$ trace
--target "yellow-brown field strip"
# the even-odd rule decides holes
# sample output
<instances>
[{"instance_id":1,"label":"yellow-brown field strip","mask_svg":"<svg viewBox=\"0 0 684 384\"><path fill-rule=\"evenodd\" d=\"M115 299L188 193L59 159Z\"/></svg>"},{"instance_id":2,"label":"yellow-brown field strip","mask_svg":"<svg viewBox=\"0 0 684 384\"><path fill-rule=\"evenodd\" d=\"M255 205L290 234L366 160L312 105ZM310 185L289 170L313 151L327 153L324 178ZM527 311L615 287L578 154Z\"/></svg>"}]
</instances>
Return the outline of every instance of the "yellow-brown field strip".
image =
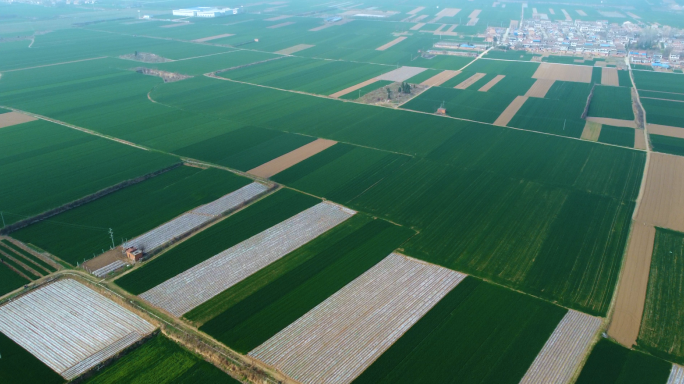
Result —
<instances>
[{"instance_id":1,"label":"yellow-brown field strip","mask_svg":"<svg viewBox=\"0 0 684 384\"><path fill-rule=\"evenodd\" d=\"M234 36L234 34L220 34L222 35L217 35L203 38L192 40L192 42L204 42L213 40L227 37Z\"/></svg>"},{"instance_id":2,"label":"yellow-brown field strip","mask_svg":"<svg viewBox=\"0 0 684 384\"><path fill-rule=\"evenodd\" d=\"M627 120L607 118L593 117L587 117L586 120L591 122L595 122L604 125L608 125L629 128L637 128L636 122L633 120Z\"/></svg>"},{"instance_id":3,"label":"yellow-brown field strip","mask_svg":"<svg viewBox=\"0 0 684 384\"><path fill-rule=\"evenodd\" d=\"M453 8L445 8L436 14L437 17L452 17L459 13L461 9Z\"/></svg>"},{"instance_id":4,"label":"yellow-brown field strip","mask_svg":"<svg viewBox=\"0 0 684 384\"><path fill-rule=\"evenodd\" d=\"M501 126L506 126L519 110L528 98L529 97L523 96L517 96L501 114L494 123L494 125Z\"/></svg>"},{"instance_id":5,"label":"yellow-brown field strip","mask_svg":"<svg viewBox=\"0 0 684 384\"><path fill-rule=\"evenodd\" d=\"M37 120L37 118L17 112L8 112L0 114L0 128L3 128L32 121Z\"/></svg>"},{"instance_id":6,"label":"yellow-brown field strip","mask_svg":"<svg viewBox=\"0 0 684 384\"><path fill-rule=\"evenodd\" d=\"M438 74L422 82L421 85L434 86L438 86L442 84L461 73L460 71L454 70L444 70Z\"/></svg>"},{"instance_id":7,"label":"yellow-brown field strip","mask_svg":"<svg viewBox=\"0 0 684 384\"><path fill-rule=\"evenodd\" d=\"M371 79L370 79L350 87L334 93L328 96L335 98L338 98L352 92L362 88L379 80L377 78L373 78Z\"/></svg>"},{"instance_id":8,"label":"yellow-brown field strip","mask_svg":"<svg viewBox=\"0 0 684 384\"><path fill-rule=\"evenodd\" d=\"M633 222L628 247L618 285L615 308L608 331L609 335L621 344L630 347L635 344L639 331L646 295L652 254L655 236L655 229L653 225L639 222Z\"/></svg>"},{"instance_id":9,"label":"yellow-brown field strip","mask_svg":"<svg viewBox=\"0 0 684 384\"><path fill-rule=\"evenodd\" d=\"M479 9L475 9L468 17L468 18L473 19L478 17L481 12L481 10Z\"/></svg>"},{"instance_id":10,"label":"yellow-brown field strip","mask_svg":"<svg viewBox=\"0 0 684 384\"><path fill-rule=\"evenodd\" d=\"M338 142L325 139L318 139L314 141L261 165L248 171L248 173L259 177L268 178L287 169L296 164L332 146Z\"/></svg>"},{"instance_id":11,"label":"yellow-brown field strip","mask_svg":"<svg viewBox=\"0 0 684 384\"><path fill-rule=\"evenodd\" d=\"M176 27L189 25L193 23L185 22L181 22L183 23L176 23L159 26L162 28L172 28Z\"/></svg>"},{"instance_id":12,"label":"yellow-brown field strip","mask_svg":"<svg viewBox=\"0 0 684 384\"><path fill-rule=\"evenodd\" d=\"M401 36L375 49L378 51L383 51L401 42L407 38L406 36Z\"/></svg>"},{"instance_id":13,"label":"yellow-brown field strip","mask_svg":"<svg viewBox=\"0 0 684 384\"><path fill-rule=\"evenodd\" d=\"M637 15L633 13L629 12L625 12L627 15L633 18L638 20L642 18Z\"/></svg>"},{"instance_id":14,"label":"yellow-brown field strip","mask_svg":"<svg viewBox=\"0 0 684 384\"><path fill-rule=\"evenodd\" d=\"M602 125L598 123L587 121L583 130L581 137L581 139L589 141L597 141L600 135Z\"/></svg>"},{"instance_id":15,"label":"yellow-brown field strip","mask_svg":"<svg viewBox=\"0 0 684 384\"><path fill-rule=\"evenodd\" d=\"M296 22L286 22L282 23L267 27L269 29L274 29L283 27L294 24Z\"/></svg>"},{"instance_id":16,"label":"yellow-brown field strip","mask_svg":"<svg viewBox=\"0 0 684 384\"><path fill-rule=\"evenodd\" d=\"M276 21L286 19L292 17L291 15L281 15L279 16L274 17L266 19L264 20L266 21Z\"/></svg>"},{"instance_id":17,"label":"yellow-brown field strip","mask_svg":"<svg viewBox=\"0 0 684 384\"><path fill-rule=\"evenodd\" d=\"M549 13L553 15L555 15L555 13L554 9L550 8L549 9Z\"/></svg>"},{"instance_id":18,"label":"yellow-brown field strip","mask_svg":"<svg viewBox=\"0 0 684 384\"><path fill-rule=\"evenodd\" d=\"M646 140L643 129L635 129L635 148L638 149L646 150L647 148Z\"/></svg>"},{"instance_id":19,"label":"yellow-brown field strip","mask_svg":"<svg viewBox=\"0 0 684 384\"><path fill-rule=\"evenodd\" d=\"M275 52L273 53L279 54L288 55L310 48L315 46L313 45L303 44L300 44L287 48Z\"/></svg>"},{"instance_id":20,"label":"yellow-brown field strip","mask_svg":"<svg viewBox=\"0 0 684 384\"><path fill-rule=\"evenodd\" d=\"M588 15L582 10L576 10L577 13L581 16L585 17Z\"/></svg>"},{"instance_id":21,"label":"yellow-brown field strip","mask_svg":"<svg viewBox=\"0 0 684 384\"><path fill-rule=\"evenodd\" d=\"M554 84L555 80L545 79L537 79L535 82L526 93L525 96L530 97L544 98L547 93L553 84Z\"/></svg>"},{"instance_id":22,"label":"yellow-brown field strip","mask_svg":"<svg viewBox=\"0 0 684 384\"><path fill-rule=\"evenodd\" d=\"M426 23L419 23L415 24L412 28L411 26L410 30L418 30L422 28L422 27L426 25Z\"/></svg>"},{"instance_id":23,"label":"yellow-brown field strip","mask_svg":"<svg viewBox=\"0 0 684 384\"><path fill-rule=\"evenodd\" d=\"M589 66L572 65L549 63L541 63L532 77L536 79L546 79L562 81L577 82L589 83L591 82L593 67Z\"/></svg>"},{"instance_id":24,"label":"yellow-brown field strip","mask_svg":"<svg viewBox=\"0 0 684 384\"><path fill-rule=\"evenodd\" d=\"M481 88L477 90L481 92L486 92L488 91L495 85L504 78L505 78L505 75L498 75L481 87Z\"/></svg>"},{"instance_id":25,"label":"yellow-brown field strip","mask_svg":"<svg viewBox=\"0 0 684 384\"><path fill-rule=\"evenodd\" d=\"M663 135L664 136L679 138L684 138L684 128L669 126L648 123L648 130L649 134Z\"/></svg>"},{"instance_id":26,"label":"yellow-brown field strip","mask_svg":"<svg viewBox=\"0 0 684 384\"><path fill-rule=\"evenodd\" d=\"M602 69L601 84L604 85L615 86L619 86L618 73L616 68L612 68L604 67Z\"/></svg>"},{"instance_id":27,"label":"yellow-brown field strip","mask_svg":"<svg viewBox=\"0 0 684 384\"><path fill-rule=\"evenodd\" d=\"M454 87L456 89L465 89L467 88L482 78L487 74L485 73L476 73L470 77Z\"/></svg>"},{"instance_id":28,"label":"yellow-brown field strip","mask_svg":"<svg viewBox=\"0 0 684 384\"><path fill-rule=\"evenodd\" d=\"M653 152L650 157L646 183L644 189L644 193L638 211L636 221L649 223L655 226L672 229L684 233L684 215L680 212L684 211L684 157L669 155Z\"/></svg>"},{"instance_id":29,"label":"yellow-brown field strip","mask_svg":"<svg viewBox=\"0 0 684 384\"><path fill-rule=\"evenodd\" d=\"M414 15L419 12L426 8L422 6L420 6L406 13L410 15Z\"/></svg>"}]
</instances>

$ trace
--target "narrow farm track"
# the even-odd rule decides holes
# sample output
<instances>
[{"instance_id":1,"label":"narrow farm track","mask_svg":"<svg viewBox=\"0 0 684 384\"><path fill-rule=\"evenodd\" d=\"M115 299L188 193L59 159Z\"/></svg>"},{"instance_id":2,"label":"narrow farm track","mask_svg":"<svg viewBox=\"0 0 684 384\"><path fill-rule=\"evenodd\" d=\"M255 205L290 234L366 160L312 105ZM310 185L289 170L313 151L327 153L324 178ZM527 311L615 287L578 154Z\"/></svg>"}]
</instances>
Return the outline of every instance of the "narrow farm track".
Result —
<instances>
[{"instance_id":1,"label":"narrow farm track","mask_svg":"<svg viewBox=\"0 0 684 384\"><path fill-rule=\"evenodd\" d=\"M2 73L19 71L33 69L46 67L55 66L74 63L95 60L107 58L107 56L99 56L101 57L97 57L91 58L78 60L65 62L56 63L30 67L20 68L18 69L4 70L0 72L4 72Z\"/></svg>"}]
</instances>

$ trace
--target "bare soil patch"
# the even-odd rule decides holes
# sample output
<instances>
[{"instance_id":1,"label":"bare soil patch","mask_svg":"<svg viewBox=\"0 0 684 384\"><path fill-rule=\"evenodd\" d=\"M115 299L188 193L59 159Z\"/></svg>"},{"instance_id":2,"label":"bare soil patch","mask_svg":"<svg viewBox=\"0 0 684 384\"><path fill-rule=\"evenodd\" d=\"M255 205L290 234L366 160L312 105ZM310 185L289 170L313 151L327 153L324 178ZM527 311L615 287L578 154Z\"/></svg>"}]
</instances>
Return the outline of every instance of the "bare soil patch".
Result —
<instances>
[{"instance_id":1,"label":"bare soil patch","mask_svg":"<svg viewBox=\"0 0 684 384\"><path fill-rule=\"evenodd\" d=\"M442 84L461 73L460 71L454 70L444 70L438 74L422 82L421 85L432 86L438 86Z\"/></svg>"},{"instance_id":2,"label":"bare soil patch","mask_svg":"<svg viewBox=\"0 0 684 384\"><path fill-rule=\"evenodd\" d=\"M234 34L230 34L228 32L227 34L223 34L211 36L203 38L192 40L192 42L204 42L213 40L227 37L234 36Z\"/></svg>"},{"instance_id":3,"label":"bare soil patch","mask_svg":"<svg viewBox=\"0 0 684 384\"><path fill-rule=\"evenodd\" d=\"M286 19L294 16L288 15L281 15L279 16L274 17L270 18L264 20L267 21L276 21Z\"/></svg>"},{"instance_id":4,"label":"bare soil patch","mask_svg":"<svg viewBox=\"0 0 684 384\"><path fill-rule=\"evenodd\" d=\"M370 79L355 85L334 93L328 96L335 98L338 98L352 92L362 88L379 80L377 78L373 78L371 79Z\"/></svg>"},{"instance_id":5,"label":"bare soil patch","mask_svg":"<svg viewBox=\"0 0 684 384\"><path fill-rule=\"evenodd\" d=\"M502 113L497 119L494 123L494 125L501 126L506 126L519 110L528 98L527 96L517 96Z\"/></svg>"},{"instance_id":6,"label":"bare soil patch","mask_svg":"<svg viewBox=\"0 0 684 384\"><path fill-rule=\"evenodd\" d=\"M555 13L554 9L550 8L549 9L549 13L553 15L555 15Z\"/></svg>"},{"instance_id":7,"label":"bare soil patch","mask_svg":"<svg viewBox=\"0 0 684 384\"><path fill-rule=\"evenodd\" d=\"M470 77L454 87L456 89L465 89L467 88L482 78L487 74L485 73L476 73Z\"/></svg>"},{"instance_id":8,"label":"bare soil patch","mask_svg":"<svg viewBox=\"0 0 684 384\"><path fill-rule=\"evenodd\" d=\"M332 146L337 143L336 141L321 139L316 140L277 158L248 171L249 174L264 178L268 178L287 169L296 164Z\"/></svg>"},{"instance_id":9,"label":"bare soil patch","mask_svg":"<svg viewBox=\"0 0 684 384\"><path fill-rule=\"evenodd\" d=\"M417 23L417 24L410 28L410 30L418 30L422 28L422 27L426 25L426 23Z\"/></svg>"},{"instance_id":10,"label":"bare soil patch","mask_svg":"<svg viewBox=\"0 0 684 384\"><path fill-rule=\"evenodd\" d=\"M604 67L602 69L601 84L604 85L615 86L619 86L619 84L617 68L612 68Z\"/></svg>"},{"instance_id":11,"label":"bare soil patch","mask_svg":"<svg viewBox=\"0 0 684 384\"><path fill-rule=\"evenodd\" d=\"M160 28L173 28L182 26L186 26L191 24L193 23L187 22L178 22L180 23L176 23L160 26Z\"/></svg>"},{"instance_id":12,"label":"bare soil patch","mask_svg":"<svg viewBox=\"0 0 684 384\"><path fill-rule=\"evenodd\" d=\"M135 52L137 53L122 55L118 57L121 59L130 60L147 63L162 63L175 61L152 53L140 52Z\"/></svg>"},{"instance_id":13,"label":"bare soil patch","mask_svg":"<svg viewBox=\"0 0 684 384\"><path fill-rule=\"evenodd\" d=\"M647 145L645 136L644 131L643 129L635 129L635 149L640 149L645 150L647 149Z\"/></svg>"},{"instance_id":14,"label":"bare soil patch","mask_svg":"<svg viewBox=\"0 0 684 384\"><path fill-rule=\"evenodd\" d=\"M647 178L644 188L644 192L635 221L644 222L660 227L672 229L677 231L684 232L684 184L684 157L670 155L653 152L650 156Z\"/></svg>"},{"instance_id":15,"label":"bare soil patch","mask_svg":"<svg viewBox=\"0 0 684 384\"><path fill-rule=\"evenodd\" d=\"M401 36L377 48L376 49L376 50L381 51L383 51L401 42L407 38L406 36Z\"/></svg>"},{"instance_id":16,"label":"bare soil patch","mask_svg":"<svg viewBox=\"0 0 684 384\"><path fill-rule=\"evenodd\" d=\"M633 222L628 247L618 285L615 309L608 330L608 334L622 345L632 347L636 342L641 322L646 295L655 234L654 226L646 223L638 222Z\"/></svg>"},{"instance_id":17,"label":"bare soil patch","mask_svg":"<svg viewBox=\"0 0 684 384\"><path fill-rule=\"evenodd\" d=\"M269 29L274 29L284 27L296 23L294 22L286 22L282 23L267 27Z\"/></svg>"},{"instance_id":18,"label":"bare soil patch","mask_svg":"<svg viewBox=\"0 0 684 384\"><path fill-rule=\"evenodd\" d=\"M147 68L145 67L139 67L134 69L136 72L147 75L159 77L163 79L165 83L179 81L192 77L193 76L179 74L179 73L170 72Z\"/></svg>"},{"instance_id":19,"label":"bare soil patch","mask_svg":"<svg viewBox=\"0 0 684 384\"><path fill-rule=\"evenodd\" d=\"M441 17L452 17L459 13L461 9L453 8L445 8L436 14L436 16Z\"/></svg>"},{"instance_id":20,"label":"bare soil patch","mask_svg":"<svg viewBox=\"0 0 684 384\"><path fill-rule=\"evenodd\" d=\"M637 15L633 13L629 12L624 12L628 15L633 18L638 20L642 18Z\"/></svg>"},{"instance_id":21,"label":"bare soil patch","mask_svg":"<svg viewBox=\"0 0 684 384\"><path fill-rule=\"evenodd\" d=\"M554 84L555 80L545 79L537 79L535 82L526 93L525 96L530 97L544 98L547 93L553 84Z\"/></svg>"},{"instance_id":22,"label":"bare soil patch","mask_svg":"<svg viewBox=\"0 0 684 384\"><path fill-rule=\"evenodd\" d=\"M378 80L384 80L396 82L402 82L426 70L426 68L405 66L399 68L378 76L375 78Z\"/></svg>"},{"instance_id":23,"label":"bare soil patch","mask_svg":"<svg viewBox=\"0 0 684 384\"><path fill-rule=\"evenodd\" d=\"M37 118L22 113L16 112L9 112L0 114L0 128L3 128L15 125L37 120Z\"/></svg>"},{"instance_id":24,"label":"bare soil patch","mask_svg":"<svg viewBox=\"0 0 684 384\"><path fill-rule=\"evenodd\" d=\"M123 253L121 246L119 246L104 253L94 258L89 260L82 264L83 268L89 271L95 271L101 268L111 264L118 260L128 263L128 260Z\"/></svg>"},{"instance_id":25,"label":"bare soil patch","mask_svg":"<svg viewBox=\"0 0 684 384\"><path fill-rule=\"evenodd\" d=\"M605 125L609 125L621 127L632 128L637 128L637 123L633 120L625 120L608 118L588 117L585 119L589 122L593 122Z\"/></svg>"},{"instance_id":26,"label":"bare soil patch","mask_svg":"<svg viewBox=\"0 0 684 384\"><path fill-rule=\"evenodd\" d=\"M581 16L585 17L588 15L582 10L577 10L576 12Z\"/></svg>"},{"instance_id":27,"label":"bare soil patch","mask_svg":"<svg viewBox=\"0 0 684 384\"><path fill-rule=\"evenodd\" d=\"M607 62L605 61L597 61L595 62L594 63L594 67L599 67L606 68Z\"/></svg>"},{"instance_id":28,"label":"bare soil patch","mask_svg":"<svg viewBox=\"0 0 684 384\"><path fill-rule=\"evenodd\" d=\"M319 31L333 26L346 24L347 23L352 21L355 19L344 19L342 20L337 22L331 23L327 23L318 27L313 28L308 31Z\"/></svg>"},{"instance_id":29,"label":"bare soil patch","mask_svg":"<svg viewBox=\"0 0 684 384\"><path fill-rule=\"evenodd\" d=\"M473 18L477 18L481 12L481 10L480 9L476 9L467 17L471 19Z\"/></svg>"},{"instance_id":30,"label":"bare soil patch","mask_svg":"<svg viewBox=\"0 0 684 384\"><path fill-rule=\"evenodd\" d=\"M505 75L497 75L496 77L491 80L486 84L479 89L478 91L482 92L486 92L490 89L505 77Z\"/></svg>"},{"instance_id":31,"label":"bare soil patch","mask_svg":"<svg viewBox=\"0 0 684 384\"><path fill-rule=\"evenodd\" d=\"M414 15L419 12L426 8L424 7L420 6L422 7L418 7L408 12L407 13L407 14Z\"/></svg>"},{"instance_id":32,"label":"bare soil patch","mask_svg":"<svg viewBox=\"0 0 684 384\"><path fill-rule=\"evenodd\" d=\"M314 47L314 45L304 44L300 44L287 48L274 52L274 53L278 54L289 55L309 48Z\"/></svg>"},{"instance_id":33,"label":"bare soil patch","mask_svg":"<svg viewBox=\"0 0 684 384\"><path fill-rule=\"evenodd\" d=\"M581 136L581 139L589 141L597 141L600 135L602 125L598 123L592 122L587 121Z\"/></svg>"},{"instance_id":34,"label":"bare soil patch","mask_svg":"<svg viewBox=\"0 0 684 384\"><path fill-rule=\"evenodd\" d=\"M357 102L373 105L391 107L396 108L407 102L420 94L430 87L430 86L411 84L411 94L399 93L398 90L400 87L401 83L397 82L370 92L355 100ZM388 96L388 88L389 90L389 99Z\"/></svg>"},{"instance_id":35,"label":"bare soil patch","mask_svg":"<svg viewBox=\"0 0 684 384\"><path fill-rule=\"evenodd\" d=\"M550 63L541 63L532 78L539 79L545 79L563 81L577 82L590 83L591 81L593 68L589 66L569 65Z\"/></svg>"},{"instance_id":36,"label":"bare soil patch","mask_svg":"<svg viewBox=\"0 0 684 384\"><path fill-rule=\"evenodd\" d=\"M682 138L684 139L684 128L669 126L653 124L648 123L648 133L653 134L662 135L671 137Z\"/></svg>"}]
</instances>

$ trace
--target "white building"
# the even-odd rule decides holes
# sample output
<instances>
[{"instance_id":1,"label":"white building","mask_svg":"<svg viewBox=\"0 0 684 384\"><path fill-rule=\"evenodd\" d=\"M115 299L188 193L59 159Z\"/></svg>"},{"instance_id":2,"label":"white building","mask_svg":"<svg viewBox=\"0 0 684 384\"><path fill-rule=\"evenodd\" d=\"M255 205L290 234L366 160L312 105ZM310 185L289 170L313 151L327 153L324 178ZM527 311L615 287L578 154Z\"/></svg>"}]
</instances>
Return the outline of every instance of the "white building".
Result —
<instances>
[{"instance_id":1,"label":"white building","mask_svg":"<svg viewBox=\"0 0 684 384\"><path fill-rule=\"evenodd\" d=\"M225 8L203 7L195 7L191 8L173 10L172 12L174 16L195 17L199 17L210 18L219 17L228 15L237 14L241 12L241 8Z\"/></svg>"}]
</instances>

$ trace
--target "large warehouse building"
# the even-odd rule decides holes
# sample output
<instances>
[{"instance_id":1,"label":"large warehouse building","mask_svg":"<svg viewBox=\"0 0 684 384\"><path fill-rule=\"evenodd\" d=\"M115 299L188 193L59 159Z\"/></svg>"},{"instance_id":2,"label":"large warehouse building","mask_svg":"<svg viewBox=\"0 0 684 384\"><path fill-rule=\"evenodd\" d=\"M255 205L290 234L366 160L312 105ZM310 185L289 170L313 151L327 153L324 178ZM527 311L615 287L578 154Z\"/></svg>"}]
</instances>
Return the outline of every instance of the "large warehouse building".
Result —
<instances>
[{"instance_id":1,"label":"large warehouse building","mask_svg":"<svg viewBox=\"0 0 684 384\"><path fill-rule=\"evenodd\" d=\"M202 17L209 18L218 17L237 14L241 12L241 8L225 8L203 7L195 7L183 9L173 10L173 16L198 17Z\"/></svg>"}]
</instances>

